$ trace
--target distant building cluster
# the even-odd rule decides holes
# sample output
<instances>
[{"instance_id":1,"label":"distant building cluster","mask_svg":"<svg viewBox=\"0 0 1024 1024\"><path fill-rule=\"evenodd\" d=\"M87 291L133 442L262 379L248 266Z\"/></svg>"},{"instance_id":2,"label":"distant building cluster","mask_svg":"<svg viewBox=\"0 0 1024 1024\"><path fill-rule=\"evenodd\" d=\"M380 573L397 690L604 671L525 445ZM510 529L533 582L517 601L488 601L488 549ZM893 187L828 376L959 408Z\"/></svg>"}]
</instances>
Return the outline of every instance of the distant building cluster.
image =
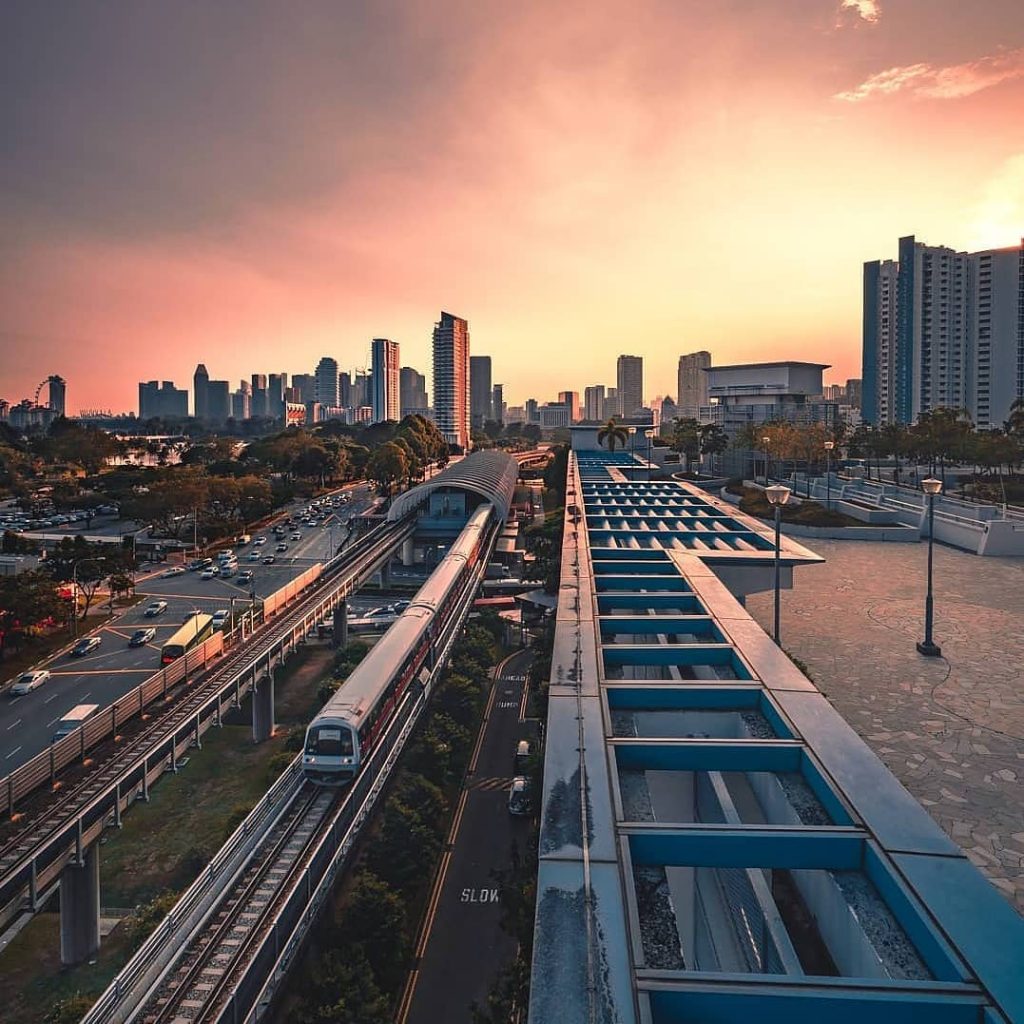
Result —
<instances>
[{"instance_id":1,"label":"distant building cluster","mask_svg":"<svg viewBox=\"0 0 1024 1024\"><path fill-rule=\"evenodd\" d=\"M1015 398L1024 397L1024 245L970 253L919 243L913 235L898 240L898 260L876 260L864 264L863 291L863 381L862 414L864 421L874 425L914 423L922 414L941 407L966 410L979 430L1001 427Z\"/></svg>"},{"instance_id":2,"label":"distant building cluster","mask_svg":"<svg viewBox=\"0 0 1024 1024\"><path fill-rule=\"evenodd\" d=\"M17 430L26 431L46 429L53 420L66 415L66 381L58 375L51 375L40 382L32 398L27 397L16 403L0 398L0 421ZM44 404L40 402L43 391L46 391L47 400Z\"/></svg>"}]
</instances>

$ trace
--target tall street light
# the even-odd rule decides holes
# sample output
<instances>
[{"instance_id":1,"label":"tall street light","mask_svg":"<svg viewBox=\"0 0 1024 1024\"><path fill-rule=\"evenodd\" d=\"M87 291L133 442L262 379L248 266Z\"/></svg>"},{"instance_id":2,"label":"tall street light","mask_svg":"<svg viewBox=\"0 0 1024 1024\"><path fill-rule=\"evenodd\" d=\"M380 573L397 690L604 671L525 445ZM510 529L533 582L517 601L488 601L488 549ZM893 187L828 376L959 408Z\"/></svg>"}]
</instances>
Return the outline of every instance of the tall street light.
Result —
<instances>
[{"instance_id":1,"label":"tall street light","mask_svg":"<svg viewBox=\"0 0 1024 1024\"><path fill-rule=\"evenodd\" d=\"M651 459L653 442L653 438L655 431L652 429L648 429L644 431L644 433L647 440L647 481L651 482Z\"/></svg>"},{"instance_id":2,"label":"tall street light","mask_svg":"<svg viewBox=\"0 0 1024 1024\"><path fill-rule=\"evenodd\" d=\"M781 578L780 543L781 531L781 509L788 501L791 495L791 489L783 485L773 485L766 488L765 493L774 510L775 539L774 570L774 632L773 639L777 646L781 646L780 637L780 600Z\"/></svg>"},{"instance_id":3,"label":"tall street light","mask_svg":"<svg viewBox=\"0 0 1024 1024\"><path fill-rule=\"evenodd\" d=\"M762 436L761 440L764 448L765 462L765 488L767 488L769 484L769 447L771 439L770 436Z\"/></svg>"},{"instance_id":4,"label":"tall street light","mask_svg":"<svg viewBox=\"0 0 1024 1024\"><path fill-rule=\"evenodd\" d=\"M835 442L831 440L824 441L824 447L826 451L827 468L826 475L826 509L830 509L830 484L831 462L831 456L832 452L835 447Z\"/></svg>"},{"instance_id":5,"label":"tall street light","mask_svg":"<svg viewBox=\"0 0 1024 1024\"><path fill-rule=\"evenodd\" d=\"M941 655L941 649L933 640L933 574L934 506L935 498L942 488L941 480L930 477L922 481L922 487L928 497L928 548L927 571L927 587L925 607L925 639L916 643L917 651L925 656L936 657Z\"/></svg>"},{"instance_id":6,"label":"tall street light","mask_svg":"<svg viewBox=\"0 0 1024 1024\"><path fill-rule=\"evenodd\" d=\"M629 426L627 429L630 441L630 450L631 460L635 458L635 442L636 426ZM632 472L632 466L631 468L631 474ZM630 479L632 480L632 475Z\"/></svg>"}]
</instances>

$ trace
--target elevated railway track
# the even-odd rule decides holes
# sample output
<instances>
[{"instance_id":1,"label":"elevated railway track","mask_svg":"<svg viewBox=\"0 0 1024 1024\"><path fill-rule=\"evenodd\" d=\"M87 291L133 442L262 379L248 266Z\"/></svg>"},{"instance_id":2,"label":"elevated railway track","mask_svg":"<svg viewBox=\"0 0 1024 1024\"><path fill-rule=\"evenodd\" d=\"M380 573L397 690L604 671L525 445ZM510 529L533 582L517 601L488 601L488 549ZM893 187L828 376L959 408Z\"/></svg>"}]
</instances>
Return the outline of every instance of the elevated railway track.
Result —
<instances>
[{"instance_id":1,"label":"elevated railway track","mask_svg":"<svg viewBox=\"0 0 1024 1024\"><path fill-rule=\"evenodd\" d=\"M379 525L328 562L319 578L246 640L237 644L200 676L187 664L179 684L144 710L141 706L134 711L140 720L129 727L115 715L101 720L90 735L80 734L81 755L61 774L54 775L44 754L18 771L37 773L32 787L21 798L0 830L0 929L22 913L37 911L52 892L67 864L83 865L85 853L107 826L119 825L122 813L138 798L147 799L150 785L166 771L175 769L186 750L201 743L202 733L214 726L251 691L272 690L273 669L377 569L414 530L411 518ZM13 787L2 781L0 791L13 792Z\"/></svg>"}]
</instances>

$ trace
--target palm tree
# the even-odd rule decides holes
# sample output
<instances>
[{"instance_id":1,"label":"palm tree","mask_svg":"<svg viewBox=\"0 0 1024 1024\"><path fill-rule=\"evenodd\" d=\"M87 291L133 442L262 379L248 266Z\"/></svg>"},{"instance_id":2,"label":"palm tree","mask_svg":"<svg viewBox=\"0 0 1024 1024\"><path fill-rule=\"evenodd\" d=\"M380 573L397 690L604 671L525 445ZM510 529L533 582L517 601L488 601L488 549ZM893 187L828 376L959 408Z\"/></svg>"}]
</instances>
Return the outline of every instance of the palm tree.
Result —
<instances>
[{"instance_id":1,"label":"palm tree","mask_svg":"<svg viewBox=\"0 0 1024 1024\"><path fill-rule=\"evenodd\" d=\"M607 444L608 450L613 453L617 445L625 446L626 440L628 436L628 432L626 428L620 424L612 417L598 430L597 437L599 445Z\"/></svg>"}]
</instances>

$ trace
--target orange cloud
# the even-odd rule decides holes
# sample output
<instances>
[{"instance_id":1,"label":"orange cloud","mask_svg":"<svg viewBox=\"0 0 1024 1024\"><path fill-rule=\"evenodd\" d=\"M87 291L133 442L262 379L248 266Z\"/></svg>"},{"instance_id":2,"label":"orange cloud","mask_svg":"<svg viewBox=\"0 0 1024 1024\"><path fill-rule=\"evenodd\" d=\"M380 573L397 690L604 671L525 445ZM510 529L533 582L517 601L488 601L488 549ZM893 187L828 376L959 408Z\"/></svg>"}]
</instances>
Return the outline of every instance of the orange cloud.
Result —
<instances>
[{"instance_id":1,"label":"orange cloud","mask_svg":"<svg viewBox=\"0 0 1024 1024\"><path fill-rule=\"evenodd\" d=\"M841 0L840 13L852 11L862 20L873 24L878 22L881 16L881 6L878 0Z\"/></svg>"},{"instance_id":2,"label":"orange cloud","mask_svg":"<svg viewBox=\"0 0 1024 1024\"><path fill-rule=\"evenodd\" d=\"M1024 47L987 56L974 61L942 67L924 63L893 67L874 74L853 89L836 94L835 98L848 102L858 102L903 91L909 92L914 98L933 99L954 99L966 97L1006 81L1024 77Z\"/></svg>"}]
</instances>

